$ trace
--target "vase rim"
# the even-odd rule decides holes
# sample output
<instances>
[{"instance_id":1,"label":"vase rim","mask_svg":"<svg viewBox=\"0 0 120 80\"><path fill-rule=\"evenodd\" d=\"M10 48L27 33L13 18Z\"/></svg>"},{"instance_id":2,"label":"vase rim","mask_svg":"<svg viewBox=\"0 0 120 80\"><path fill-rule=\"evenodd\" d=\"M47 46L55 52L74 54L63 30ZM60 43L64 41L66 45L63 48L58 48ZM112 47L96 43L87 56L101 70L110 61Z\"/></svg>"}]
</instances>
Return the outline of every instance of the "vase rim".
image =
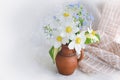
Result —
<instances>
[{"instance_id":1,"label":"vase rim","mask_svg":"<svg viewBox=\"0 0 120 80\"><path fill-rule=\"evenodd\" d=\"M59 54L60 55L64 57L67 57L76 56L76 53L71 54L67 55L60 54L62 53L60 51Z\"/></svg>"}]
</instances>

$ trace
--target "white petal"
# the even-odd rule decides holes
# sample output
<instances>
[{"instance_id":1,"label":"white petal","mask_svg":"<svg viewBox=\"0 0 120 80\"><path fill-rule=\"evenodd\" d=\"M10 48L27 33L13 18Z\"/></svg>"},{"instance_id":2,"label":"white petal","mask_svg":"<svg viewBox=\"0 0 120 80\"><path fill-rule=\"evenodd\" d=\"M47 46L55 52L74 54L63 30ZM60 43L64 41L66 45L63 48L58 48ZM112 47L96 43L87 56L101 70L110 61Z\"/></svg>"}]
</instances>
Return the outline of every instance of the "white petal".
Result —
<instances>
[{"instance_id":1,"label":"white petal","mask_svg":"<svg viewBox=\"0 0 120 80\"><path fill-rule=\"evenodd\" d=\"M59 34L63 37L66 37L65 32L61 32L63 33Z\"/></svg>"},{"instance_id":2,"label":"white petal","mask_svg":"<svg viewBox=\"0 0 120 80\"><path fill-rule=\"evenodd\" d=\"M61 45L61 43L59 42L55 42L54 46L55 48L59 48Z\"/></svg>"},{"instance_id":3,"label":"white petal","mask_svg":"<svg viewBox=\"0 0 120 80\"><path fill-rule=\"evenodd\" d=\"M75 39L75 34L73 34L75 33L71 34L69 38L72 40Z\"/></svg>"},{"instance_id":4,"label":"white petal","mask_svg":"<svg viewBox=\"0 0 120 80\"><path fill-rule=\"evenodd\" d=\"M81 48L85 49L86 45L85 44L81 44Z\"/></svg>"},{"instance_id":5,"label":"white petal","mask_svg":"<svg viewBox=\"0 0 120 80\"><path fill-rule=\"evenodd\" d=\"M80 34L82 37L85 36L85 31L82 31Z\"/></svg>"},{"instance_id":6,"label":"white petal","mask_svg":"<svg viewBox=\"0 0 120 80\"><path fill-rule=\"evenodd\" d=\"M78 27L74 27L73 30L74 34L75 33L79 31L79 28Z\"/></svg>"},{"instance_id":7,"label":"white petal","mask_svg":"<svg viewBox=\"0 0 120 80\"><path fill-rule=\"evenodd\" d=\"M68 46L69 49L74 49L75 45L75 44L74 40L73 42L71 42Z\"/></svg>"},{"instance_id":8,"label":"white petal","mask_svg":"<svg viewBox=\"0 0 120 80\"><path fill-rule=\"evenodd\" d=\"M79 55L81 50L81 45L75 45L75 49L77 54Z\"/></svg>"},{"instance_id":9,"label":"white petal","mask_svg":"<svg viewBox=\"0 0 120 80\"><path fill-rule=\"evenodd\" d=\"M65 38L62 40L62 44L65 44L69 42L70 41L66 38Z\"/></svg>"},{"instance_id":10,"label":"white petal","mask_svg":"<svg viewBox=\"0 0 120 80\"><path fill-rule=\"evenodd\" d=\"M88 28L88 32L91 33L93 30L90 28Z\"/></svg>"},{"instance_id":11,"label":"white petal","mask_svg":"<svg viewBox=\"0 0 120 80\"><path fill-rule=\"evenodd\" d=\"M98 41L99 41L97 37L95 35L94 38L95 42Z\"/></svg>"},{"instance_id":12,"label":"white petal","mask_svg":"<svg viewBox=\"0 0 120 80\"><path fill-rule=\"evenodd\" d=\"M86 40L86 38L84 39L83 37L81 40L81 44L84 44Z\"/></svg>"}]
</instances>

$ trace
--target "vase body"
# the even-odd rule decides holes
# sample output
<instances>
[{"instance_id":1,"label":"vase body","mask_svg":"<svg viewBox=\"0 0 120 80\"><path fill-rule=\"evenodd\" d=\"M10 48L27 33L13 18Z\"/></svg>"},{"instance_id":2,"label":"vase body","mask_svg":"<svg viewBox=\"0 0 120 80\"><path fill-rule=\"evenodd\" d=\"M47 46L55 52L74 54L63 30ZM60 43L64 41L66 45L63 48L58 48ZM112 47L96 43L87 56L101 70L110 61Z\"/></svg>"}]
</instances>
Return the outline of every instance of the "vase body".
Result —
<instances>
[{"instance_id":1,"label":"vase body","mask_svg":"<svg viewBox=\"0 0 120 80\"><path fill-rule=\"evenodd\" d=\"M67 45L62 45L62 47L61 51L57 54L56 59L56 65L59 73L65 75L69 75L73 73L76 68L78 63L77 56L75 52L75 50L69 49Z\"/></svg>"}]
</instances>

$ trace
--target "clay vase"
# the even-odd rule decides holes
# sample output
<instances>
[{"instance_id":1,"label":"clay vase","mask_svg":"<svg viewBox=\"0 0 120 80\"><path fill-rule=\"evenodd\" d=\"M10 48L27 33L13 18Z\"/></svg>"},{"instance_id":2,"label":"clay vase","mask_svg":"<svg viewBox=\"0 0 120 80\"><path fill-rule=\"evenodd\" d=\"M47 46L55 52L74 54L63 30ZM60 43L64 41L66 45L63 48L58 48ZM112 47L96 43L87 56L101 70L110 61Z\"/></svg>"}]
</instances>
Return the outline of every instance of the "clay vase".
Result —
<instances>
[{"instance_id":1,"label":"clay vase","mask_svg":"<svg viewBox=\"0 0 120 80\"><path fill-rule=\"evenodd\" d=\"M61 51L57 54L56 59L56 65L59 73L65 75L71 75L77 67L78 63L79 60L82 60L83 58L83 53L81 58L80 56L80 58L78 61L77 57L76 53L74 49L69 49L67 45L62 45L62 47Z\"/></svg>"}]
</instances>

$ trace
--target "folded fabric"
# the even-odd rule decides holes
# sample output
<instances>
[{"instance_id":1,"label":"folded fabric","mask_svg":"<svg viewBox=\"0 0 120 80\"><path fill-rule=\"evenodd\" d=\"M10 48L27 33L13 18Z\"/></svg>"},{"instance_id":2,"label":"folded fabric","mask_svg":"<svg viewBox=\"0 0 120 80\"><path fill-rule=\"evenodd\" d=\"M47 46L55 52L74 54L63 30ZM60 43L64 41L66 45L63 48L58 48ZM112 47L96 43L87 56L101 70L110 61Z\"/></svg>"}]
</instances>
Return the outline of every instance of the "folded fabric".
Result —
<instances>
[{"instance_id":1,"label":"folded fabric","mask_svg":"<svg viewBox=\"0 0 120 80\"><path fill-rule=\"evenodd\" d=\"M96 71L103 72L113 72L117 70L120 70L120 45L119 41L120 35L119 36L120 32L120 8L119 10L120 4L117 3L113 1L110 1L106 3L104 7L101 19L98 26L98 33L100 34L101 38L101 39L100 43L95 44L87 46L85 50L85 58L83 60L79 62L79 66L80 70L82 70L84 72L98 72Z\"/></svg>"},{"instance_id":2,"label":"folded fabric","mask_svg":"<svg viewBox=\"0 0 120 80\"><path fill-rule=\"evenodd\" d=\"M120 53L119 50L120 48L120 44L118 44L114 42L111 41L110 43L106 44L111 39L107 34L106 36L105 32L101 39L101 42L98 44L91 45L86 47L85 52L85 57L80 63L79 61L79 66L80 70L84 71L82 72L88 72L86 73L91 72L98 72L96 71L108 73L113 72L117 70L120 70L120 57L117 55L113 53ZM119 47L119 48L115 48L118 47Z\"/></svg>"}]
</instances>

